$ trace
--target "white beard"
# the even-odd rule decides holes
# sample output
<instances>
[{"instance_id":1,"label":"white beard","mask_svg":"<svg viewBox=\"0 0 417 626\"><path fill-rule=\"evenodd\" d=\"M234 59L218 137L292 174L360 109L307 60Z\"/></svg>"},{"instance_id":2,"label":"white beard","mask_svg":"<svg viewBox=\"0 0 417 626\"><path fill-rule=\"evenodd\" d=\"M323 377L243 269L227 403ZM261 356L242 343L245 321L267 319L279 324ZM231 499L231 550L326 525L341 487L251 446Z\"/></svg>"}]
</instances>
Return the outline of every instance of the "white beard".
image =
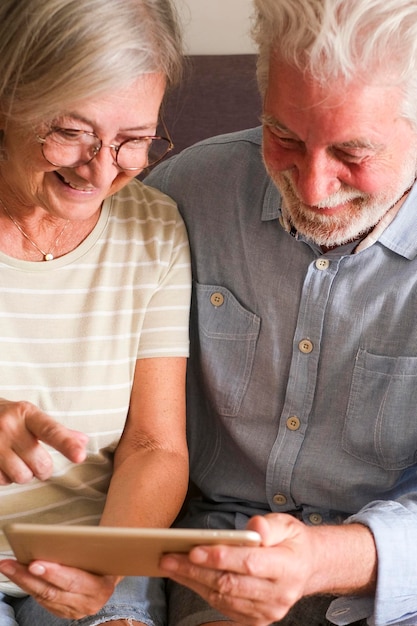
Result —
<instances>
[{"instance_id":1,"label":"white beard","mask_svg":"<svg viewBox=\"0 0 417 626\"><path fill-rule=\"evenodd\" d=\"M298 232L318 245L329 247L338 246L357 239L371 230L392 207L399 202L415 181L417 170L417 161L414 151L408 157L404 164L401 180L396 183L395 188L389 188L383 192L373 195L363 193L342 183L339 191L318 203L313 210L299 199L292 177L291 169L283 172L274 171L266 164L268 172L281 193L283 200L283 214L285 218ZM346 208L335 215L322 214L316 209L334 207L346 203Z\"/></svg>"}]
</instances>

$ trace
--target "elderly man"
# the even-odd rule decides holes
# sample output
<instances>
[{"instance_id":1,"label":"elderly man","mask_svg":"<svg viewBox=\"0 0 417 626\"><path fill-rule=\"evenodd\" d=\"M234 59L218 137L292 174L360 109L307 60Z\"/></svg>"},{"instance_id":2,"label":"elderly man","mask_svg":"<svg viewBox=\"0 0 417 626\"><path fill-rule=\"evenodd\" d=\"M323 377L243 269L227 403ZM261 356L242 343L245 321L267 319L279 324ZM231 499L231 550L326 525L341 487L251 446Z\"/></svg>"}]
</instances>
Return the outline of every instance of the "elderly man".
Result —
<instances>
[{"instance_id":1,"label":"elderly man","mask_svg":"<svg viewBox=\"0 0 417 626\"><path fill-rule=\"evenodd\" d=\"M277 622L283 625L321 626L327 624L417 625L417 184L417 2L408 0L255 0L254 36L259 46L258 79L264 102L261 128L214 138L189 149L160 166L146 181L175 198L185 219L192 247L194 287L188 390L188 428L192 477L202 496L191 503L183 524L188 526L250 528L261 532L262 548L197 548L187 556L166 556L162 563L171 582L171 623L197 624L230 620L255 626Z\"/></svg>"}]
</instances>

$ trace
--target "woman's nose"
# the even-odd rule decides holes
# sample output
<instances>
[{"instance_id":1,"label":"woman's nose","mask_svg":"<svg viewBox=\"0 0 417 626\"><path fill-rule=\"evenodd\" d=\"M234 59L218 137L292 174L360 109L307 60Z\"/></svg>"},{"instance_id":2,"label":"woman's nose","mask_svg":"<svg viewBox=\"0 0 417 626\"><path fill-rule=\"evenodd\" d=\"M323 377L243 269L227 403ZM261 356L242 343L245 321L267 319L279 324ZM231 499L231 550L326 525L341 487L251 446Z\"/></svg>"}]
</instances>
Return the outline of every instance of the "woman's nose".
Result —
<instances>
[{"instance_id":1,"label":"woman's nose","mask_svg":"<svg viewBox=\"0 0 417 626\"><path fill-rule=\"evenodd\" d=\"M76 168L78 175L89 181L93 185L97 188L112 184L111 183L121 170L117 164L116 159L116 154L113 146L107 146L103 145L95 154L93 158L86 164L81 165Z\"/></svg>"}]
</instances>

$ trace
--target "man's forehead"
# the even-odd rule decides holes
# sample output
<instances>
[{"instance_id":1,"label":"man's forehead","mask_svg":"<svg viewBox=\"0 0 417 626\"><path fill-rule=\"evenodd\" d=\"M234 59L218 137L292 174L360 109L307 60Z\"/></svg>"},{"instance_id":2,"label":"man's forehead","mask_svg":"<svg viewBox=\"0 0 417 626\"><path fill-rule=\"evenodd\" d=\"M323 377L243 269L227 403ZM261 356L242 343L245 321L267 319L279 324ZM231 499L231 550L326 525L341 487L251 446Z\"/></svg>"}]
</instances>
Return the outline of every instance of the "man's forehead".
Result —
<instances>
[{"instance_id":1,"label":"man's forehead","mask_svg":"<svg viewBox=\"0 0 417 626\"><path fill-rule=\"evenodd\" d=\"M367 84L360 80L348 84L343 80L334 80L324 85L293 65L274 59L269 71L269 78L264 101L264 114L273 126L295 133L303 142L312 135L328 137L327 143L337 143L352 142L362 145L368 145L375 149L388 142L392 133L397 132L396 127L405 123L402 113L403 93L398 85L392 86L383 83L382 79Z\"/></svg>"},{"instance_id":2,"label":"man's forehead","mask_svg":"<svg viewBox=\"0 0 417 626\"><path fill-rule=\"evenodd\" d=\"M400 78L380 69L364 71L358 69L357 73L349 79L341 74L330 77L313 75L308 68L303 66L299 67L275 54L270 54L269 69L267 87L268 91L277 84L284 93L286 91L295 96L299 104L301 96L307 109L318 104L332 108L349 100L353 105L352 93L367 93L374 91L380 95L386 93L395 93L399 96L403 97Z\"/></svg>"}]
</instances>

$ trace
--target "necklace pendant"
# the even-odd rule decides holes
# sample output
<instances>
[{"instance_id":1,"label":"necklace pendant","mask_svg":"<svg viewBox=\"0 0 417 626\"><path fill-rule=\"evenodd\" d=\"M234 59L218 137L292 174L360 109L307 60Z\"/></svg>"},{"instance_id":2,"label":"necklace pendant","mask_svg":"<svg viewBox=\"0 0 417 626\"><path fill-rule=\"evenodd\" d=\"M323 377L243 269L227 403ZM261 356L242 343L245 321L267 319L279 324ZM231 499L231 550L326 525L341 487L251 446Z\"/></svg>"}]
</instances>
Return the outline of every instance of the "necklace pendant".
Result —
<instances>
[{"instance_id":1,"label":"necklace pendant","mask_svg":"<svg viewBox=\"0 0 417 626\"><path fill-rule=\"evenodd\" d=\"M56 248L57 244L71 220L66 220L65 224L60 232L50 250L50 252L46 252L39 247L28 235L19 224L8 211L6 207L0 199L0 204L3 208L4 211L25 239L39 252L43 255L43 261L50 261L54 260L54 255L52 251Z\"/></svg>"}]
</instances>

